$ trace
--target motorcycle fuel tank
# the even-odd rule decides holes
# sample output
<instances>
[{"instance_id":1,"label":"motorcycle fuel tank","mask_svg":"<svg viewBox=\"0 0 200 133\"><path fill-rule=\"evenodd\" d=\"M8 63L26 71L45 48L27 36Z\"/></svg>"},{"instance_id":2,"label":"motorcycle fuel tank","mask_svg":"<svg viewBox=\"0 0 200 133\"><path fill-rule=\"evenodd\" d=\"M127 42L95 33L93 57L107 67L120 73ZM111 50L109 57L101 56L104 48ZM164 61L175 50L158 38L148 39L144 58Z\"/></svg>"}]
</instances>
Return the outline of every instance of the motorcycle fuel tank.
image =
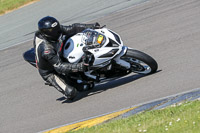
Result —
<instances>
[{"instance_id":1,"label":"motorcycle fuel tank","mask_svg":"<svg viewBox=\"0 0 200 133\"><path fill-rule=\"evenodd\" d=\"M83 55L84 53L82 49L85 45L86 44L83 44L79 38L80 38L80 35L76 35L72 37L68 40L67 41L64 46L63 56L71 63L78 63Z\"/></svg>"}]
</instances>

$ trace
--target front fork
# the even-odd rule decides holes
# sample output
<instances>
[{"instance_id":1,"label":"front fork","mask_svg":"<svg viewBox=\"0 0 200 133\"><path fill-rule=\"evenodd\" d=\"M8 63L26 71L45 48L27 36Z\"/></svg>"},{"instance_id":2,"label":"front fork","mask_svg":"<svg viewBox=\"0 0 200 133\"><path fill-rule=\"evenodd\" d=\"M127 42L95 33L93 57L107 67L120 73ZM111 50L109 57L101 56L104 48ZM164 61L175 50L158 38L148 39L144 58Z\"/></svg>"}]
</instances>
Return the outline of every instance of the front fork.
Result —
<instances>
[{"instance_id":1,"label":"front fork","mask_svg":"<svg viewBox=\"0 0 200 133\"><path fill-rule=\"evenodd\" d=\"M128 49L128 47L127 46L123 46L121 52L120 51L119 55L117 55L114 59L118 65L119 65L127 69L130 69L131 68L131 64L130 63L125 61L120 58L125 55Z\"/></svg>"}]
</instances>

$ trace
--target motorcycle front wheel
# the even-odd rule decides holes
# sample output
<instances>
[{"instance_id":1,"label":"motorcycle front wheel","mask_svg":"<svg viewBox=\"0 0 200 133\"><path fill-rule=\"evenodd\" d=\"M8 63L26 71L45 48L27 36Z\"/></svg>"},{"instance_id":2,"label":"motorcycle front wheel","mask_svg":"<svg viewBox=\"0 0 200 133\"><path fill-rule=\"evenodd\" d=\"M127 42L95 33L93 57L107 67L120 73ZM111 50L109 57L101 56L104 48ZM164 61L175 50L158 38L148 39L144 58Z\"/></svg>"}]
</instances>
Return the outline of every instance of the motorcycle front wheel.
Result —
<instances>
[{"instance_id":1,"label":"motorcycle front wheel","mask_svg":"<svg viewBox=\"0 0 200 133\"><path fill-rule=\"evenodd\" d=\"M120 58L130 63L131 64L131 68L130 68L132 72L142 74L151 74L156 72L158 67L157 62L150 56L140 51L131 49L128 49L125 55Z\"/></svg>"}]
</instances>

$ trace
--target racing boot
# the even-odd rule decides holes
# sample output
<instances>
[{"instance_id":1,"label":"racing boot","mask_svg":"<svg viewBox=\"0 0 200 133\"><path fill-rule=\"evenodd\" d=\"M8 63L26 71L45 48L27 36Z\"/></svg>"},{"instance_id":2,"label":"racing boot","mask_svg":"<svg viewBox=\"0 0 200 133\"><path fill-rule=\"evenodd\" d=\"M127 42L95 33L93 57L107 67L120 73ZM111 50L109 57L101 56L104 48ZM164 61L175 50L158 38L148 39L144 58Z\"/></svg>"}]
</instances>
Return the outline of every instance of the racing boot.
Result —
<instances>
[{"instance_id":1,"label":"racing boot","mask_svg":"<svg viewBox=\"0 0 200 133\"><path fill-rule=\"evenodd\" d=\"M67 85L67 86L64 92L64 96L67 98L65 99L72 100L76 97L77 93L77 89L75 87Z\"/></svg>"}]
</instances>

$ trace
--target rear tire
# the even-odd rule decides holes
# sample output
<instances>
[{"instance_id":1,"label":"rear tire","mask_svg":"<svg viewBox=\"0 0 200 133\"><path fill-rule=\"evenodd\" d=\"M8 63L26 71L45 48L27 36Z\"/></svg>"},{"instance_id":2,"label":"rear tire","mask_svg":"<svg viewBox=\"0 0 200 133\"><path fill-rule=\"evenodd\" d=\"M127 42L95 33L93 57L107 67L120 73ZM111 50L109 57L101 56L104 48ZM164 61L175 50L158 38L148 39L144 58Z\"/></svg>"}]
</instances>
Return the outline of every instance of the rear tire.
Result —
<instances>
[{"instance_id":1,"label":"rear tire","mask_svg":"<svg viewBox=\"0 0 200 133\"><path fill-rule=\"evenodd\" d=\"M131 65L131 71L135 73L144 74L151 74L156 72L158 67L157 62L150 56L142 52L136 50L130 49L128 49L126 54L120 58L130 63Z\"/></svg>"}]
</instances>

